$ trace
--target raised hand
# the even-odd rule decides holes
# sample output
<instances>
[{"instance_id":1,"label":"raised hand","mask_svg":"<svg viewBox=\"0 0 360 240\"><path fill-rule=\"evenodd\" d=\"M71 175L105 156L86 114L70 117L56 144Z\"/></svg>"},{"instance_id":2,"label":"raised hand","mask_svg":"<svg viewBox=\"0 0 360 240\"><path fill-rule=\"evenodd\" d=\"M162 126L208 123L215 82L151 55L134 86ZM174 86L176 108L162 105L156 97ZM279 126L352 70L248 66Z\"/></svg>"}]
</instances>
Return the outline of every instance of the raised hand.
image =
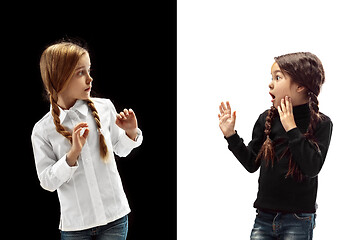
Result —
<instances>
[{"instance_id":1,"label":"raised hand","mask_svg":"<svg viewBox=\"0 0 360 240\"><path fill-rule=\"evenodd\" d=\"M116 123L118 127L119 127L125 131L129 138L133 139L134 140L135 139L137 135L137 131L136 130L138 125L137 124L137 120L134 112L132 109L126 110L128 109L124 109L123 111L118 114L117 115Z\"/></svg>"},{"instance_id":2,"label":"raised hand","mask_svg":"<svg viewBox=\"0 0 360 240\"><path fill-rule=\"evenodd\" d=\"M219 105L220 114L218 114L219 122L219 126L222 132L225 137L229 137L236 133L235 132L234 126L235 128L236 115L236 111L233 112L233 114L231 114L231 109L230 104L227 100L226 105L222 101L220 107Z\"/></svg>"},{"instance_id":3,"label":"raised hand","mask_svg":"<svg viewBox=\"0 0 360 240\"><path fill-rule=\"evenodd\" d=\"M278 110L280 118L280 120L286 132L287 132L296 127L297 127L294 119L292 102L290 97L286 96L285 99L281 99L281 103L279 107L278 105Z\"/></svg>"},{"instance_id":4,"label":"raised hand","mask_svg":"<svg viewBox=\"0 0 360 240\"><path fill-rule=\"evenodd\" d=\"M81 122L76 125L73 130L72 137L72 146L70 150L67 155L67 162L69 166L74 166L76 163L78 156L79 156L88 136L89 132L88 124L85 122Z\"/></svg>"}]
</instances>

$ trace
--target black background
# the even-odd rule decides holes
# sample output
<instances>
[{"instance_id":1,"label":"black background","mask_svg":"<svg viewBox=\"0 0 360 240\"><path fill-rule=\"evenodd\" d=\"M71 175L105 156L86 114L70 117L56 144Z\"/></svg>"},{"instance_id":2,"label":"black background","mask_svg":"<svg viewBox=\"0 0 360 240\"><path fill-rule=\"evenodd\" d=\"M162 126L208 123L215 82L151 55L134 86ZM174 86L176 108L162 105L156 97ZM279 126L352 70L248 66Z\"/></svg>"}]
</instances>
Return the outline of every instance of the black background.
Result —
<instances>
[{"instance_id":1,"label":"black background","mask_svg":"<svg viewBox=\"0 0 360 240\"><path fill-rule=\"evenodd\" d=\"M110 5L85 2L79 4L60 2L46 6L22 5L3 8L1 44L2 54L2 117L3 135L6 145L4 149L9 157L3 156L2 180L5 190L3 212L7 212L3 219L13 239L24 239L29 236L38 239L61 239L58 228L60 215L59 203L56 192L52 193L41 188L36 173L30 137L34 124L49 111L50 104L45 99L39 68L40 56L45 47L63 38L74 38L86 42L90 53L92 66L93 88L96 96L111 99L118 111L131 107L137 115L139 127L143 132L144 140L142 145L125 158L118 158L117 164L132 211L129 216L129 227L128 240L141 239L176 239L176 1L125 1Z\"/></svg>"}]
</instances>

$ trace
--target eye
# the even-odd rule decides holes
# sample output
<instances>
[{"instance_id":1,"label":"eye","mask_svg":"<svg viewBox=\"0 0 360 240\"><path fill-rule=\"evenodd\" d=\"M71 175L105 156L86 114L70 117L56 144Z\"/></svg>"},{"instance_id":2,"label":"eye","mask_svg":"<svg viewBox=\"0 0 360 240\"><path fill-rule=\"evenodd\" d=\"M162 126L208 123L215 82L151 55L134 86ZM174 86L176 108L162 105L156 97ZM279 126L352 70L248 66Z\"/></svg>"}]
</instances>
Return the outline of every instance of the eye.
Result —
<instances>
[{"instance_id":1,"label":"eye","mask_svg":"<svg viewBox=\"0 0 360 240\"><path fill-rule=\"evenodd\" d=\"M276 80L282 79L281 78L278 74L276 77Z\"/></svg>"},{"instance_id":2,"label":"eye","mask_svg":"<svg viewBox=\"0 0 360 240\"><path fill-rule=\"evenodd\" d=\"M84 71L82 70L80 71L78 71L77 75L80 76L84 75Z\"/></svg>"}]
</instances>

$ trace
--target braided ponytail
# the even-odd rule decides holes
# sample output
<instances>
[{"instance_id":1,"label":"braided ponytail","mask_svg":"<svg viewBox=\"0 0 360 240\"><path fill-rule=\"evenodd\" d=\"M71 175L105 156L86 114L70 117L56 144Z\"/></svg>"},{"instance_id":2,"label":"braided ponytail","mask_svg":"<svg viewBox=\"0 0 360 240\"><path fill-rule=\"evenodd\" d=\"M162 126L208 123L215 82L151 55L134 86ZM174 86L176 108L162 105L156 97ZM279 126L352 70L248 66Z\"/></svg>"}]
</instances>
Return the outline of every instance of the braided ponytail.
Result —
<instances>
[{"instance_id":1,"label":"braided ponytail","mask_svg":"<svg viewBox=\"0 0 360 240\"><path fill-rule=\"evenodd\" d=\"M51 95L50 100L50 101L52 108L52 112L53 119L56 129L56 131L62 135L70 141L71 144L72 142L72 133L71 133L64 128L65 127L60 124L60 117L59 119L60 113L59 107L58 105L53 97Z\"/></svg>"},{"instance_id":2,"label":"braided ponytail","mask_svg":"<svg viewBox=\"0 0 360 240\"><path fill-rule=\"evenodd\" d=\"M276 115L277 111L275 107L273 105L268 112L267 118L266 116L265 128L264 132L266 136L266 139L261 148L259 152L255 161L256 162L257 162L262 159L265 159L266 163L266 166L270 165L269 164L270 159L273 167L274 162L275 154L273 143L271 139L270 140L271 127L272 121Z\"/></svg>"},{"instance_id":3,"label":"braided ponytail","mask_svg":"<svg viewBox=\"0 0 360 240\"><path fill-rule=\"evenodd\" d=\"M321 119L319 112L319 108L318 105L319 103L317 97L313 92L309 91L308 94L309 98L309 102L310 116L310 122L306 133L305 134L306 137L310 140L315 140L314 137L315 128L317 124Z\"/></svg>"},{"instance_id":4,"label":"braided ponytail","mask_svg":"<svg viewBox=\"0 0 360 240\"><path fill-rule=\"evenodd\" d=\"M319 147L314 136L315 131L317 124L321 119L319 112L318 102L317 97L313 92L309 91L308 94L309 98L310 120L309 125L307 131L304 135L308 140L314 144L319 151ZM304 176L299 167L292 159L292 155L290 153L289 155L289 168L287 173L285 177L287 178L291 176L300 183L303 180ZM287 151L289 150L288 148Z\"/></svg>"},{"instance_id":5,"label":"braided ponytail","mask_svg":"<svg viewBox=\"0 0 360 240\"><path fill-rule=\"evenodd\" d=\"M92 100L88 99L88 105L91 110L96 123L99 135L100 153L101 156L104 162L108 161L107 160L108 154L108 149L106 144L105 139L102 133L101 128L100 118L94 104Z\"/></svg>"}]
</instances>

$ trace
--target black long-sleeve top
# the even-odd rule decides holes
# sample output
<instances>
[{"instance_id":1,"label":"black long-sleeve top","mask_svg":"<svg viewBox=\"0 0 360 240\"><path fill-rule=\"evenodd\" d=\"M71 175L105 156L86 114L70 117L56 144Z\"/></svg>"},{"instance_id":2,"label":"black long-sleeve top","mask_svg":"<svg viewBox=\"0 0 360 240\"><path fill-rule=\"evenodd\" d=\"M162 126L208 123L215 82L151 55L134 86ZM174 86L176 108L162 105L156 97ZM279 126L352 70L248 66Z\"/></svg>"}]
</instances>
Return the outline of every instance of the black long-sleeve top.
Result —
<instances>
[{"instance_id":1,"label":"black long-sleeve top","mask_svg":"<svg viewBox=\"0 0 360 240\"><path fill-rule=\"evenodd\" d=\"M318 184L318 175L324 163L330 143L333 125L330 118L321 113L322 121L318 123L314 134L318 147L304 136L310 121L310 111L307 103L293 108L294 117L297 127L287 132L283 128L278 115L273 119L270 137L275 144L276 159L274 161L274 165L270 164L266 165L265 159L257 162L256 164L255 160L265 140L265 122L268 110L261 114L256 122L253 131L252 138L247 147L237 133L227 139L229 149L246 169L251 173L257 171L260 166L259 185L257 197L253 207L264 210L291 213L314 213L316 210L316 200ZM289 166L289 153L281 157L286 149L290 150L292 158L299 167L304 177L302 181L299 181L290 176L286 177Z\"/></svg>"}]
</instances>

